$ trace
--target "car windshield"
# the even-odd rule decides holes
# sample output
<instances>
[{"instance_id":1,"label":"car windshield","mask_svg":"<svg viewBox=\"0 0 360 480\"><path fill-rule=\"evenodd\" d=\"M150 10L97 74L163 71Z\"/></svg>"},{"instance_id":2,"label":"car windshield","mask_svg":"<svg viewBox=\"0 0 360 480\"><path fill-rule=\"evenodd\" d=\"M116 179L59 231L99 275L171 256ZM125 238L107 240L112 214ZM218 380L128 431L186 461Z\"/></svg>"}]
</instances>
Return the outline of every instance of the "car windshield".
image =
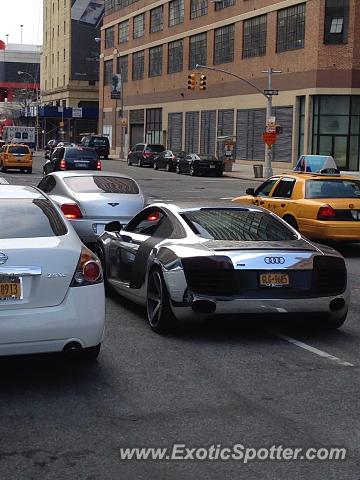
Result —
<instances>
[{"instance_id":1,"label":"car windshield","mask_svg":"<svg viewBox=\"0 0 360 480\"><path fill-rule=\"evenodd\" d=\"M342 179L328 179L320 180L308 180L306 183L306 198L313 198L311 199L320 198L360 198L360 180Z\"/></svg>"},{"instance_id":2,"label":"car windshield","mask_svg":"<svg viewBox=\"0 0 360 480\"><path fill-rule=\"evenodd\" d=\"M86 150L79 148L75 148L73 149L67 149L65 153L65 158L70 160L83 159L88 159L92 160L98 158L97 154L94 150L90 150L86 149Z\"/></svg>"},{"instance_id":3,"label":"car windshield","mask_svg":"<svg viewBox=\"0 0 360 480\"><path fill-rule=\"evenodd\" d=\"M211 155L199 155L200 160L209 160L213 161L218 159L215 156Z\"/></svg>"},{"instance_id":4,"label":"car windshield","mask_svg":"<svg viewBox=\"0 0 360 480\"><path fill-rule=\"evenodd\" d=\"M21 146L11 146L8 151L12 154L27 154L29 153L29 149L27 147Z\"/></svg>"},{"instance_id":5,"label":"car windshield","mask_svg":"<svg viewBox=\"0 0 360 480\"><path fill-rule=\"evenodd\" d=\"M147 145L145 150L147 151L154 152L161 152L165 150L163 146L161 145Z\"/></svg>"},{"instance_id":6,"label":"car windshield","mask_svg":"<svg viewBox=\"0 0 360 480\"><path fill-rule=\"evenodd\" d=\"M97 145L106 146L108 141L107 138L103 138L95 137L92 139L92 143L95 145Z\"/></svg>"},{"instance_id":7,"label":"car windshield","mask_svg":"<svg viewBox=\"0 0 360 480\"><path fill-rule=\"evenodd\" d=\"M73 177L65 177L64 180L65 184L72 190L79 193L105 193L128 194L138 194L139 190L137 184L132 179L112 176L75 176Z\"/></svg>"},{"instance_id":8,"label":"car windshield","mask_svg":"<svg viewBox=\"0 0 360 480\"><path fill-rule=\"evenodd\" d=\"M0 217L0 239L15 238L23 238L44 237L61 236L67 234L67 229L61 217L55 209L50 201L45 199L26 199L12 198L10 199L0 199L0 206L2 213Z\"/></svg>"},{"instance_id":9,"label":"car windshield","mask_svg":"<svg viewBox=\"0 0 360 480\"><path fill-rule=\"evenodd\" d=\"M212 240L247 241L284 241L293 240L298 237L282 223L266 212L262 212L250 211L246 209L215 209L207 208L194 211L182 212L182 216L195 233L201 237Z\"/></svg>"}]
</instances>

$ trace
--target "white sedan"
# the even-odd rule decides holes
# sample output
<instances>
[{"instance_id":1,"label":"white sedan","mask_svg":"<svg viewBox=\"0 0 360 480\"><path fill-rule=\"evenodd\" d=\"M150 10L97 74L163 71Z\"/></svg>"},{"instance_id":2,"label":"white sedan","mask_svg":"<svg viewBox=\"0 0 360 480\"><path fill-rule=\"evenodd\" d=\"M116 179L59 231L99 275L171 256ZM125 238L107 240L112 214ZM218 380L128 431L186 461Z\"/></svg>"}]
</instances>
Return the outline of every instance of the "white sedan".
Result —
<instances>
[{"instance_id":1,"label":"white sedan","mask_svg":"<svg viewBox=\"0 0 360 480\"><path fill-rule=\"evenodd\" d=\"M97 257L82 244L73 228L50 199L36 188L23 186L3 185L0 190L0 355L13 355L52 352L73 353L75 357L90 360L97 358L104 333L105 313L104 287L101 266Z\"/></svg>"}]
</instances>

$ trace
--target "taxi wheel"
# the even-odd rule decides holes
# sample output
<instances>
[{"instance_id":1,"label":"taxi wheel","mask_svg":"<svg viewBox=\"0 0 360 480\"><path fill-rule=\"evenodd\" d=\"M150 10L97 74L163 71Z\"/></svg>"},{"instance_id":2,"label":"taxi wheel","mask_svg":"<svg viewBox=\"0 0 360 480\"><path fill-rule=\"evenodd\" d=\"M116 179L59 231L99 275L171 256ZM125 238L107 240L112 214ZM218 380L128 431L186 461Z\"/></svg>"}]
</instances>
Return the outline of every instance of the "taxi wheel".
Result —
<instances>
[{"instance_id":1,"label":"taxi wheel","mask_svg":"<svg viewBox=\"0 0 360 480\"><path fill-rule=\"evenodd\" d=\"M31 168L29 168L25 171L29 174L32 174L32 166Z\"/></svg>"},{"instance_id":2,"label":"taxi wheel","mask_svg":"<svg viewBox=\"0 0 360 480\"><path fill-rule=\"evenodd\" d=\"M290 226L297 230L298 230L298 225L296 219L290 215L285 215L283 218Z\"/></svg>"},{"instance_id":3,"label":"taxi wheel","mask_svg":"<svg viewBox=\"0 0 360 480\"><path fill-rule=\"evenodd\" d=\"M1 165L1 172L4 173L7 171L7 170L3 163Z\"/></svg>"}]
</instances>

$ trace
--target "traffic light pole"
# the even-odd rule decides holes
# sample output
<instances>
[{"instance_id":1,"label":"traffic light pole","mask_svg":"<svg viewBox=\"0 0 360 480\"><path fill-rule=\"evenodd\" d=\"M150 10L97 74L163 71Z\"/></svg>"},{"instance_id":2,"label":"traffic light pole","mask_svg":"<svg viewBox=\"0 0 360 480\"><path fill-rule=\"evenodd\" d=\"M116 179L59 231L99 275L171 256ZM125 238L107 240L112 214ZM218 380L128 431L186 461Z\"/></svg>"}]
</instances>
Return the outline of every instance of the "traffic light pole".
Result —
<instances>
[{"instance_id":1,"label":"traffic light pole","mask_svg":"<svg viewBox=\"0 0 360 480\"><path fill-rule=\"evenodd\" d=\"M266 108L266 125L272 116L272 95L268 95L264 93L265 92L248 80L241 77L229 71L214 67L210 67L205 65L196 64L196 69L205 69L209 70L223 73L236 78L247 84L252 87L265 97L267 101ZM273 175L272 164L272 151L270 146L266 145L265 146L264 176L267 178ZM272 91L272 73L281 73L281 71L277 71L271 68L262 73L268 73L268 89Z\"/></svg>"}]
</instances>

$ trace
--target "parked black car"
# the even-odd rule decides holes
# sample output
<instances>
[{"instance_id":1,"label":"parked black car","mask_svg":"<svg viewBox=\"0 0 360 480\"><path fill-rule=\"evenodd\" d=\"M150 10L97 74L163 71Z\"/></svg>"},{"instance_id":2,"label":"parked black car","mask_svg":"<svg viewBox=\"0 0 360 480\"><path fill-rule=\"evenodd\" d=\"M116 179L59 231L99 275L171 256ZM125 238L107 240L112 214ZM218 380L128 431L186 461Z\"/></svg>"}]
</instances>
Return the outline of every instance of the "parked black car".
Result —
<instances>
[{"instance_id":1,"label":"parked black car","mask_svg":"<svg viewBox=\"0 0 360 480\"><path fill-rule=\"evenodd\" d=\"M106 136L91 134L82 137L81 141L81 145L92 148L96 151L99 157L103 157L104 159L108 159L110 151L110 146L108 137Z\"/></svg>"},{"instance_id":2,"label":"parked black car","mask_svg":"<svg viewBox=\"0 0 360 480\"><path fill-rule=\"evenodd\" d=\"M212 155L200 154L188 154L183 158L179 158L176 165L176 172L179 174L184 173L188 173L193 176L205 173L208 174L213 174L218 177L222 176L223 172L224 166L223 160L221 160Z\"/></svg>"},{"instance_id":3,"label":"parked black car","mask_svg":"<svg viewBox=\"0 0 360 480\"><path fill-rule=\"evenodd\" d=\"M74 170L101 170L102 168L101 162L95 150L91 148L82 147L81 145L76 147L57 147L53 152L50 159L43 165L43 174L46 175L51 172L55 171Z\"/></svg>"},{"instance_id":4,"label":"parked black car","mask_svg":"<svg viewBox=\"0 0 360 480\"><path fill-rule=\"evenodd\" d=\"M131 150L128 155L127 161L128 165L136 165L141 167L144 166L149 166L153 167L154 159L162 152L166 150L163 145L159 144L141 143L137 143Z\"/></svg>"},{"instance_id":5,"label":"parked black car","mask_svg":"<svg viewBox=\"0 0 360 480\"><path fill-rule=\"evenodd\" d=\"M156 157L155 157L153 166L155 170L162 169L166 169L169 173L175 171L176 167L177 160L186 156L186 152L182 151L177 152L170 150L165 150L161 153Z\"/></svg>"},{"instance_id":6,"label":"parked black car","mask_svg":"<svg viewBox=\"0 0 360 480\"><path fill-rule=\"evenodd\" d=\"M45 158L50 159L52 153L55 148L59 142L59 140L54 139L50 139L45 146Z\"/></svg>"}]
</instances>

